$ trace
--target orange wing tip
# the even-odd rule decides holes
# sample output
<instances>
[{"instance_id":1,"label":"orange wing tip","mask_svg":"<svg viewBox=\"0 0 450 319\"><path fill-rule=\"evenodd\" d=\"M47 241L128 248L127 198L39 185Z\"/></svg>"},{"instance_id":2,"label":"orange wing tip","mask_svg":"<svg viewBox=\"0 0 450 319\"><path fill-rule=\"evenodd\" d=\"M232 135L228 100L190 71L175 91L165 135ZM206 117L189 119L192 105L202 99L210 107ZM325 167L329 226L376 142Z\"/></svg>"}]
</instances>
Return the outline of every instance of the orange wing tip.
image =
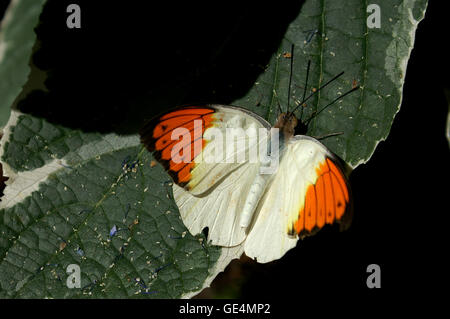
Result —
<instances>
[{"instance_id":1,"label":"orange wing tip","mask_svg":"<svg viewBox=\"0 0 450 319\"><path fill-rule=\"evenodd\" d=\"M201 145L203 150L206 144L203 135L206 129L214 125L216 108L208 107L198 107L190 106L188 107L182 107L156 117L147 123L140 132L141 140L148 150L154 154L154 158L163 165L176 184L187 189L189 181L191 180L191 172L195 165L194 159L198 154L195 153L196 148L194 146L199 137L202 141ZM191 153L190 158L183 158L182 163L176 163L171 159L172 149L175 145L179 146L179 142L183 148L191 145ZM172 140L172 132L177 128L185 128L190 132L181 136L179 140ZM201 131L201 137L194 136L196 127L194 120L202 120Z\"/></svg>"},{"instance_id":2,"label":"orange wing tip","mask_svg":"<svg viewBox=\"0 0 450 319\"><path fill-rule=\"evenodd\" d=\"M299 211L298 219L288 227L288 235L293 236L297 235L301 238L313 235L319 231L326 224L331 224L335 222L341 224L341 230L347 229L351 220L351 207L348 184L344 175L341 170L328 156L324 161L319 164L316 169L317 175L317 179L315 183L308 186L306 193L303 207Z\"/></svg>"}]
</instances>

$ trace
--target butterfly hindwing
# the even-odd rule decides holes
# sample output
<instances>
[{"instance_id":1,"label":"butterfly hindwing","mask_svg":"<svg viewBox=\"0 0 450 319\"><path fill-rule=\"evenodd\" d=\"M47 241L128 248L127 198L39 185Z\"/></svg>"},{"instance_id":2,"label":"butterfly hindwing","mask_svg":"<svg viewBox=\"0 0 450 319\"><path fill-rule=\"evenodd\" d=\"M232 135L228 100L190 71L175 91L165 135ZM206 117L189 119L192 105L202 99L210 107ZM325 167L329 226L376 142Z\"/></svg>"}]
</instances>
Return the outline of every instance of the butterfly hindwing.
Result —
<instances>
[{"instance_id":1,"label":"butterfly hindwing","mask_svg":"<svg viewBox=\"0 0 450 319\"><path fill-rule=\"evenodd\" d=\"M240 244L245 240L246 234L246 229L239 226L240 218L250 187L253 182L258 171L259 164L246 163L229 174L226 178L213 188L204 196L196 196L177 185L173 186L174 197L185 225L193 236L201 233L204 228L208 226L208 241L215 245L230 247Z\"/></svg>"}]
</instances>

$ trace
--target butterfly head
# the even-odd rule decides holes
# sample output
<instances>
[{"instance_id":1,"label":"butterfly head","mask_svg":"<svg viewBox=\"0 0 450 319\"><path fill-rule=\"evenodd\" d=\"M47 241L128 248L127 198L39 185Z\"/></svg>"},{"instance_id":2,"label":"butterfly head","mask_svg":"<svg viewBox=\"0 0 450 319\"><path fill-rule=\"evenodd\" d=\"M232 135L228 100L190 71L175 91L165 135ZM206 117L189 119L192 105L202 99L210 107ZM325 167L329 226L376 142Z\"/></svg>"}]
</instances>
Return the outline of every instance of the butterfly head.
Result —
<instances>
[{"instance_id":1,"label":"butterfly head","mask_svg":"<svg viewBox=\"0 0 450 319\"><path fill-rule=\"evenodd\" d=\"M287 139L291 138L294 134L295 133L295 129L298 123L298 121L294 114L289 112L285 112L278 115L277 121L274 127L279 128L283 134L286 139Z\"/></svg>"}]
</instances>

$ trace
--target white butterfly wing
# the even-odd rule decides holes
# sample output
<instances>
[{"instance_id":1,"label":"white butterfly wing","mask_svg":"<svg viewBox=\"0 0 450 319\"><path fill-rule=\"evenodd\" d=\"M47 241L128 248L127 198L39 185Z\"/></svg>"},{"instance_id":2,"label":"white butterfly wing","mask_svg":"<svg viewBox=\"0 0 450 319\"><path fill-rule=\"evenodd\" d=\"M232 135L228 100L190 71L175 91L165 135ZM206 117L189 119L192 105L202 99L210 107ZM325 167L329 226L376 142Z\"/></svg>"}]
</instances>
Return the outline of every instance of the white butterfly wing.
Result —
<instances>
[{"instance_id":1,"label":"white butterfly wing","mask_svg":"<svg viewBox=\"0 0 450 319\"><path fill-rule=\"evenodd\" d=\"M240 244L244 241L246 236L245 229L240 227L240 217L251 185L259 169L259 165L255 164L246 163L228 175L224 180L203 196L196 196L185 190L181 187L175 184L173 185L174 198L179 208L180 214L185 225L193 235L199 234L205 227L208 227L208 241L215 245L230 247Z\"/></svg>"},{"instance_id":2,"label":"white butterfly wing","mask_svg":"<svg viewBox=\"0 0 450 319\"><path fill-rule=\"evenodd\" d=\"M210 128L206 129L203 135L206 144L203 148L201 153L194 159L195 163L195 167L191 171L191 178L187 186L189 191L195 195L201 195L208 191L217 183L231 172L248 162L251 156L258 153L258 145L262 143L266 143L267 136L257 136L259 129L263 129L268 134L271 125L263 119L243 109L235 107L213 105L215 109L214 120ZM251 128L259 139L255 140L251 140L247 134ZM218 151L222 152L223 156L219 156L219 160L212 160ZM215 134L217 131L223 138L221 141ZM233 134L237 135L233 137L227 136Z\"/></svg>"},{"instance_id":3,"label":"white butterfly wing","mask_svg":"<svg viewBox=\"0 0 450 319\"><path fill-rule=\"evenodd\" d=\"M251 129L258 133L260 128L268 133L270 129L270 124L262 118L242 108L218 105L209 105L201 107L194 106L178 108L161 115L148 122L140 132L141 140L148 150L154 153L155 158L163 165L176 184L182 187L195 195L200 195L208 191L228 174L248 161L250 152L255 153L256 145L246 133ZM182 162L177 162L173 157L173 151L178 144L184 146L189 151L186 155L183 148ZM233 141L225 140L230 128L234 129L236 133L243 132L238 138ZM223 152L219 160L215 160L216 152ZM180 129L185 132L180 136ZM220 134L224 138L217 138ZM228 146L232 142L233 148ZM208 158L215 158L208 162Z\"/></svg>"},{"instance_id":4,"label":"white butterfly wing","mask_svg":"<svg viewBox=\"0 0 450 319\"><path fill-rule=\"evenodd\" d=\"M148 123L141 131L141 139L150 151L154 152L156 159L164 166L175 182L173 187L174 197L185 225L194 236L199 233L207 226L209 230L208 240L213 244L223 246L234 246L242 243L245 238L245 229L241 228L239 224L243 208L250 188L257 175L259 165L258 161L249 162L251 152L258 155L258 145L268 142L259 135L256 143L245 134L232 140L219 139L213 134L217 132L224 137L231 131L226 129L239 129L246 134L251 127L257 134L260 128L268 135L270 127L269 123L255 114L241 108L228 106L213 105L202 107L182 107L159 116ZM184 136L180 143L193 146L198 137L194 133L194 121L201 121L201 143L202 147L200 153L190 152L191 163L176 164L173 160L171 151L178 141L172 141L171 134L178 128L184 128L190 132ZM207 161L208 156L214 157L218 150L223 152L223 161Z\"/></svg>"},{"instance_id":5,"label":"white butterfly wing","mask_svg":"<svg viewBox=\"0 0 450 319\"><path fill-rule=\"evenodd\" d=\"M322 227L335 221L344 221L343 216L349 206L348 188L343 173L332 161L332 156L322 144L315 139L305 136L296 136L287 143L277 172L268 186L256 210L254 221L244 245L246 255L263 263L281 258L286 252L296 246L299 236L311 234Z\"/></svg>"}]
</instances>

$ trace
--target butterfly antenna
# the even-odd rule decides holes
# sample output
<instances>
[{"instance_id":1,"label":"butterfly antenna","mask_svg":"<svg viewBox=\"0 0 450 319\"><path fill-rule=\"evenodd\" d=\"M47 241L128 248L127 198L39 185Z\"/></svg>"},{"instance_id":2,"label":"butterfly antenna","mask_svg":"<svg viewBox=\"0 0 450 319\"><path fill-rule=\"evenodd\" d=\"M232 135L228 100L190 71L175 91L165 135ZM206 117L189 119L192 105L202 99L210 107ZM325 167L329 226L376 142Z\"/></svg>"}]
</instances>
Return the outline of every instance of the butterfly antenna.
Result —
<instances>
[{"instance_id":1,"label":"butterfly antenna","mask_svg":"<svg viewBox=\"0 0 450 319\"><path fill-rule=\"evenodd\" d=\"M304 101L306 96L307 87L308 83L310 68L311 60L308 60L307 70L306 75L305 85L303 94L302 101ZM301 113L299 118L301 121L303 114L303 106L301 109ZM293 112L290 114L292 115L295 113Z\"/></svg>"},{"instance_id":2,"label":"butterfly antenna","mask_svg":"<svg viewBox=\"0 0 450 319\"><path fill-rule=\"evenodd\" d=\"M307 97L300 102L297 106L291 113L293 113L302 105L307 101L314 95L324 88L332 82L344 74L344 71L342 71L342 72L338 74L331 79L320 87L315 91L312 93Z\"/></svg>"},{"instance_id":3,"label":"butterfly antenna","mask_svg":"<svg viewBox=\"0 0 450 319\"><path fill-rule=\"evenodd\" d=\"M320 111L316 112L313 113L310 118L308 118L305 122L306 127L312 119L318 115L327 108L339 100L343 98L347 95L355 91L361 87L357 86L338 97L321 109Z\"/></svg>"},{"instance_id":4,"label":"butterfly antenna","mask_svg":"<svg viewBox=\"0 0 450 319\"><path fill-rule=\"evenodd\" d=\"M279 113L279 114L283 113L282 110L277 94L274 88L273 92L277 102Z\"/></svg>"},{"instance_id":5,"label":"butterfly antenna","mask_svg":"<svg viewBox=\"0 0 450 319\"><path fill-rule=\"evenodd\" d=\"M287 106L287 111L285 112L289 113L289 109L291 92L291 87L293 70L294 56L294 44L292 44L291 47L291 58L290 69L289 84L288 89Z\"/></svg>"}]
</instances>

